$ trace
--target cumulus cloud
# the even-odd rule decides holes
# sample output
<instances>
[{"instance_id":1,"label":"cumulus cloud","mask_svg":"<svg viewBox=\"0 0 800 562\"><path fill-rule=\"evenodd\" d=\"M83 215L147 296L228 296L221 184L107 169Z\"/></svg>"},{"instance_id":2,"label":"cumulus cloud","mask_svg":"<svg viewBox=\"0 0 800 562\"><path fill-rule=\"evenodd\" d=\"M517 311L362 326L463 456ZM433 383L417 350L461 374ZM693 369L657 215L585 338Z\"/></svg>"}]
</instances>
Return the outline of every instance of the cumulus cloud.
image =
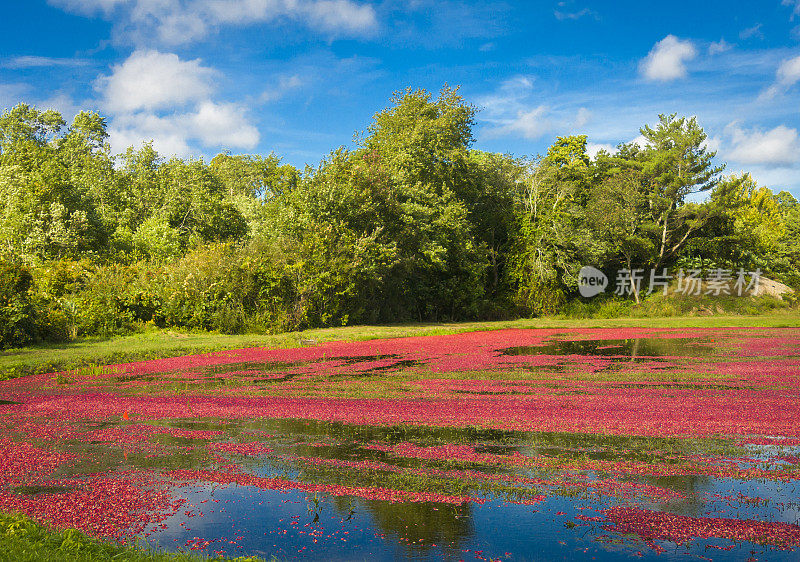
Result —
<instances>
[{"instance_id":1,"label":"cumulus cloud","mask_svg":"<svg viewBox=\"0 0 800 562\"><path fill-rule=\"evenodd\" d=\"M109 128L110 142L113 153L123 152L130 146L137 146L145 142L153 141L154 148L164 154L185 157L196 155L197 151L193 146L194 142L199 142L203 147L210 148L218 147L252 149L257 145L260 139L259 130L247 120L244 109L235 104L222 104L206 101L193 110L162 115L148 112L114 115Z\"/></svg>"},{"instance_id":2,"label":"cumulus cloud","mask_svg":"<svg viewBox=\"0 0 800 562\"><path fill-rule=\"evenodd\" d=\"M697 51L692 42L687 40L681 40L673 35L669 35L654 46L647 56L640 64L640 70L648 80L666 82L687 76L686 63L696 57Z\"/></svg>"},{"instance_id":3,"label":"cumulus cloud","mask_svg":"<svg viewBox=\"0 0 800 562\"><path fill-rule=\"evenodd\" d=\"M731 149L727 151L726 156L737 163L760 165L789 166L797 165L800 160L800 138L796 129L781 125L767 131L756 129L746 130L733 123L727 127L726 131L731 140Z\"/></svg>"},{"instance_id":4,"label":"cumulus cloud","mask_svg":"<svg viewBox=\"0 0 800 562\"><path fill-rule=\"evenodd\" d=\"M604 151L610 154L614 154L617 150L613 145L606 143L594 143L588 142L586 148L587 153L591 159L595 159L597 155L600 151Z\"/></svg>"},{"instance_id":5,"label":"cumulus cloud","mask_svg":"<svg viewBox=\"0 0 800 562\"><path fill-rule=\"evenodd\" d=\"M723 140L718 136L708 136L703 142L701 146L709 152L719 152L722 147Z\"/></svg>"},{"instance_id":6,"label":"cumulus cloud","mask_svg":"<svg viewBox=\"0 0 800 562\"><path fill-rule=\"evenodd\" d=\"M180 105L205 99L209 96L212 90L211 80L216 73L210 68L202 66L200 60L182 61L177 55L153 50L136 50L124 63L113 66L111 75L100 77L94 86L103 93L105 107L112 112L128 112L142 109L151 110Z\"/></svg>"},{"instance_id":7,"label":"cumulus cloud","mask_svg":"<svg viewBox=\"0 0 800 562\"><path fill-rule=\"evenodd\" d=\"M334 34L356 35L361 34L370 34L377 28L377 21L375 12L372 6L357 4L349 0L319 0L307 4L302 11L306 14L311 24L316 27Z\"/></svg>"},{"instance_id":8,"label":"cumulus cloud","mask_svg":"<svg viewBox=\"0 0 800 562\"><path fill-rule=\"evenodd\" d=\"M220 103L213 101L215 70L202 65L200 60L182 60L175 54L149 50L141 50L133 52L128 59L112 68L112 73L97 80L95 86L101 95L103 107L111 114L109 130L112 151L122 152L129 146L152 140L156 149L168 155L187 156L194 154L193 144L198 143L206 148L216 147L252 149L259 143L259 131L249 120L245 108L235 103Z\"/></svg>"},{"instance_id":9,"label":"cumulus cloud","mask_svg":"<svg viewBox=\"0 0 800 562\"><path fill-rule=\"evenodd\" d=\"M776 72L776 79L775 83L762 93L762 98L770 98L785 92L800 80L800 56L783 61L778 68Z\"/></svg>"},{"instance_id":10,"label":"cumulus cloud","mask_svg":"<svg viewBox=\"0 0 800 562\"><path fill-rule=\"evenodd\" d=\"M186 126L204 146L232 146L253 149L259 140L259 132L247 119L244 109L233 103L216 103L209 101L203 101L195 112L190 114L186 118Z\"/></svg>"},{"instance_id":11,"label":"cumulus cloud","mask_svg":"<svg viewBox=\"0 0 800 562\"><path fill-rule=\"evenodd\" d=\"M630 141L629 140L629 144L635 144L639 146L639 147L643 149L647 147L650 143L649 142L644 136L640 134Z\"/></svg>"},{"instance_id":12,"label":"cumulus cloud","mask_svg":"<svg viewBox=\"0 0 800 562\"><path fill-rule=\"evenodd\" d=\"M118 37L137 44L154 39L168 45L180 45L200 40L222 25L247 25L286 21L293 21L324 32L331 36L368 36L374 34L378 27L377 13L372 5L349 0L49 0L51 4L71 12L89 16L99 15L114 21Z\"/></svg>"}]
</instances>

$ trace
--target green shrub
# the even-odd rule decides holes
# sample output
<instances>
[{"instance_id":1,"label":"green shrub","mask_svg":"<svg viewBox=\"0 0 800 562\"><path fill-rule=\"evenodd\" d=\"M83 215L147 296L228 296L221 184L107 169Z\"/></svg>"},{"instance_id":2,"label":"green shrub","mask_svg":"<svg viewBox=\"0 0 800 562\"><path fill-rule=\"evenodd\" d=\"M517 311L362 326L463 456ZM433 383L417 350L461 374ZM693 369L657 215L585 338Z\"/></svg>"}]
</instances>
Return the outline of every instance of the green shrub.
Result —
<instances>
[{"instance_id":1,"label":"green shrub","mask_svg":"<svg viewBox=\"0 0 800 562\"><path fill-rule=\"evenodd\" d=\"M33 277L29 269L20 262L9 259L0 258L0 348L23 345L30 343L39 339L39 334L36 311L31 299L31 290L33 283Z\"/></svg>"},{"instance_id":2,"label":"green shrub","mask_svg":"<svg viewBox=\"0 0 800 562\"><path fill-rule=\"evenodd\" d=\"M74 314L77 330L77 335L84 336L100 335L105 336L128 333L135 328L135 316L125 305L124 296L127 289L129 278L125 266L99 266L82 291L69 300L64 299L65 307L69 305L71 314Z\"/></svg>"}]
</instances>

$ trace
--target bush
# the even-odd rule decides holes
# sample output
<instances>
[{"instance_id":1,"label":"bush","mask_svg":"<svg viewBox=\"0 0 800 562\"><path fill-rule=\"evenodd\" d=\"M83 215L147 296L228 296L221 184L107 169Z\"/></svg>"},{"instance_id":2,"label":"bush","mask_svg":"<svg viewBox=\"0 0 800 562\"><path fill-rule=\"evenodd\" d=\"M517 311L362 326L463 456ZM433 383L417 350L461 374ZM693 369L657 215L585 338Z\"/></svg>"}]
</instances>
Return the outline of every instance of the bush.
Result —
<instances>
[{"instance_id":1,"label":"bush","mask_svg":"<svg viewBox=\"0 0 800 562\"><path fill-rule=\"evenodd\" d=\"M0 348L24 345L39 339L38 320L35 308L31 299L31 289L33 285L33 277L30 271L20 262L10 259L0 258Z\"/></svg>"},{"instance_id":2,"label":"bush","mask_svg":"<svg viewBox=\"0 0 800 562\"><path fill-rule=\"evenodd\" d=\"M86 290L80 293L71 301L65 301L65 306L70 306L76 322L76 335L83 336L123 334L131 332L135 326L135 318L133 313L124 306L123 296L125 287L121 276L111 268L101 268L92 279Z\"/></svg>"}]
</instances>

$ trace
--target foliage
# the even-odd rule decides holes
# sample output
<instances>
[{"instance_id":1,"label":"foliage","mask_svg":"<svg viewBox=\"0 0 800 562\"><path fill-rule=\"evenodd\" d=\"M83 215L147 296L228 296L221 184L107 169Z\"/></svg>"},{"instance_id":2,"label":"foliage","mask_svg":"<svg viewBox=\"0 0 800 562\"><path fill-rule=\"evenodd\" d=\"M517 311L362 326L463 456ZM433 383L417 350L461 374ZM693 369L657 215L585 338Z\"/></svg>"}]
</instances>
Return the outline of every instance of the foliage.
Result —
<instances>
[{"instance_id":1,"label":"foliage","mask_svg":"<svg viewBox=\"0 0 800 562\"><path fill-rule=\"evenodd\" d=\"M53 110L41 112L23 103L0 116L0 235L8 252L39 257L72 257L100 250L104 243L104 233L95 203L90 192L90 186L104 182L103 175L109 171L104 120L95 114L79 113L70 127L64 130L65 123L59 114Z\"/></svg>"},{"instance_id":2,"label":"foliage","mask_svg":"<svg viewBox=\"0 0 800 562\"><path fill-rule=\"evenodd\" d=\"M705 268L722 267L734 270L741 268L747 271L760 270L767 276L781 279L797 288L799 280L798 269L800 262L800 229L797 221L800 216L796 199L786 191L776 195L766 187L759 187L749 174L728 177L715 188L706 204L708 218L696 237L689 242L682 253L684 263L691 261L702 263Z\"/></svg>"},{"instance_id":3,"label":"foliage","mask_svg":"<svg viewBox=\"0 0 800 562\"><path fill-rule=\"evenodd\" d=\"M577 274L584 261L596 254L584 217L590 182L589 160L586 151L586 136L558 138L546 157L530 163L517 197L516 206L518 229L510 259L512 264L509 274L517 289L518 303L538 314L553 313L565 303L568 292L577 286Z\"/></svg>"},{"instance_id":4,"label":"foliage","mask_svg":"<svg viewBox=\"0 0 800 562\"><path fill-rule=\"evenodd\" d=\"M33 282L33 278L29 270L16 260L6 259L0 259L0 348L5 347L23 345L33 342L37 339L38 333L36 318L36 312L30 297L30 289Z\"/></svg>"},{"instance_id":5,"label":"foliage","mask_svg":"<svg viewBox=\"0 0 800 562\"><path fill-rule=\"evenodd\" d=\"M557 313L577 298L577 273L584 264L608 271L685 266L744 268L800 287L800 207L792 195L759 186L747 175L722 179L698 120L663 114L655 125L641 128L644 144L622 144L615 152L589 157L586 136L559 137L543 157L522 158L472 149L476 109L447 85L436 95L412 88L395 93L388 107L376 113L354 148L334 150L315 167L299 171L276 156L218 154L210 161L162 157L149 142L112 157L105 119L93 112L80 112L69 126L58 113L21 104L0 115L0 249L7 257L0 262L2 346L136 332L148 325L237 333L270 332L360 323L496 318ZM695 203L692 193L709 192L708 200Z\"/></svg>"}]
</instances>

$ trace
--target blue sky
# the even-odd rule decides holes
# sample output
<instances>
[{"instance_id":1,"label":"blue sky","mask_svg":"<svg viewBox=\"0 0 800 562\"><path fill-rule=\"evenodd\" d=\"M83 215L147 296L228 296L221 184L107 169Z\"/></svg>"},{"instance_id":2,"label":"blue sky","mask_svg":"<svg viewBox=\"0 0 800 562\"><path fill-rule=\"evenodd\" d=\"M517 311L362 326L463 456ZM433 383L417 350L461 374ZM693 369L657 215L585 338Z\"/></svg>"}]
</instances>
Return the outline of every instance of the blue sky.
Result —
<instances>
[{"instance_id":1,"label":"blue sky","mask_svg":"<svg viewBox=\"0 0 800 562\"><path fill-rule=\"evenodd\" d=\"M587 133L592 151L636 139L640 126L657 121L659 112L696 115L729 173L751 171L760 184L800 194L800 0L721 1L652 3L625 0L597 2L579 0L515 2L427 0L32 0L6 3L0 29L0 106L9 108L21 101L60 110L68 120L80 109L93 109L107 117L114 152L152 138L162 154L208 158L219 152L277 154L294 165L315 164L335 146L352 145L354 132L365 130L373 114L388 105L392 92L414 86L437 92L443 84L460 85L462 96L478 107L475 148L521 155L542 154L558 135Z\"/></svg>"}]
</instances>

